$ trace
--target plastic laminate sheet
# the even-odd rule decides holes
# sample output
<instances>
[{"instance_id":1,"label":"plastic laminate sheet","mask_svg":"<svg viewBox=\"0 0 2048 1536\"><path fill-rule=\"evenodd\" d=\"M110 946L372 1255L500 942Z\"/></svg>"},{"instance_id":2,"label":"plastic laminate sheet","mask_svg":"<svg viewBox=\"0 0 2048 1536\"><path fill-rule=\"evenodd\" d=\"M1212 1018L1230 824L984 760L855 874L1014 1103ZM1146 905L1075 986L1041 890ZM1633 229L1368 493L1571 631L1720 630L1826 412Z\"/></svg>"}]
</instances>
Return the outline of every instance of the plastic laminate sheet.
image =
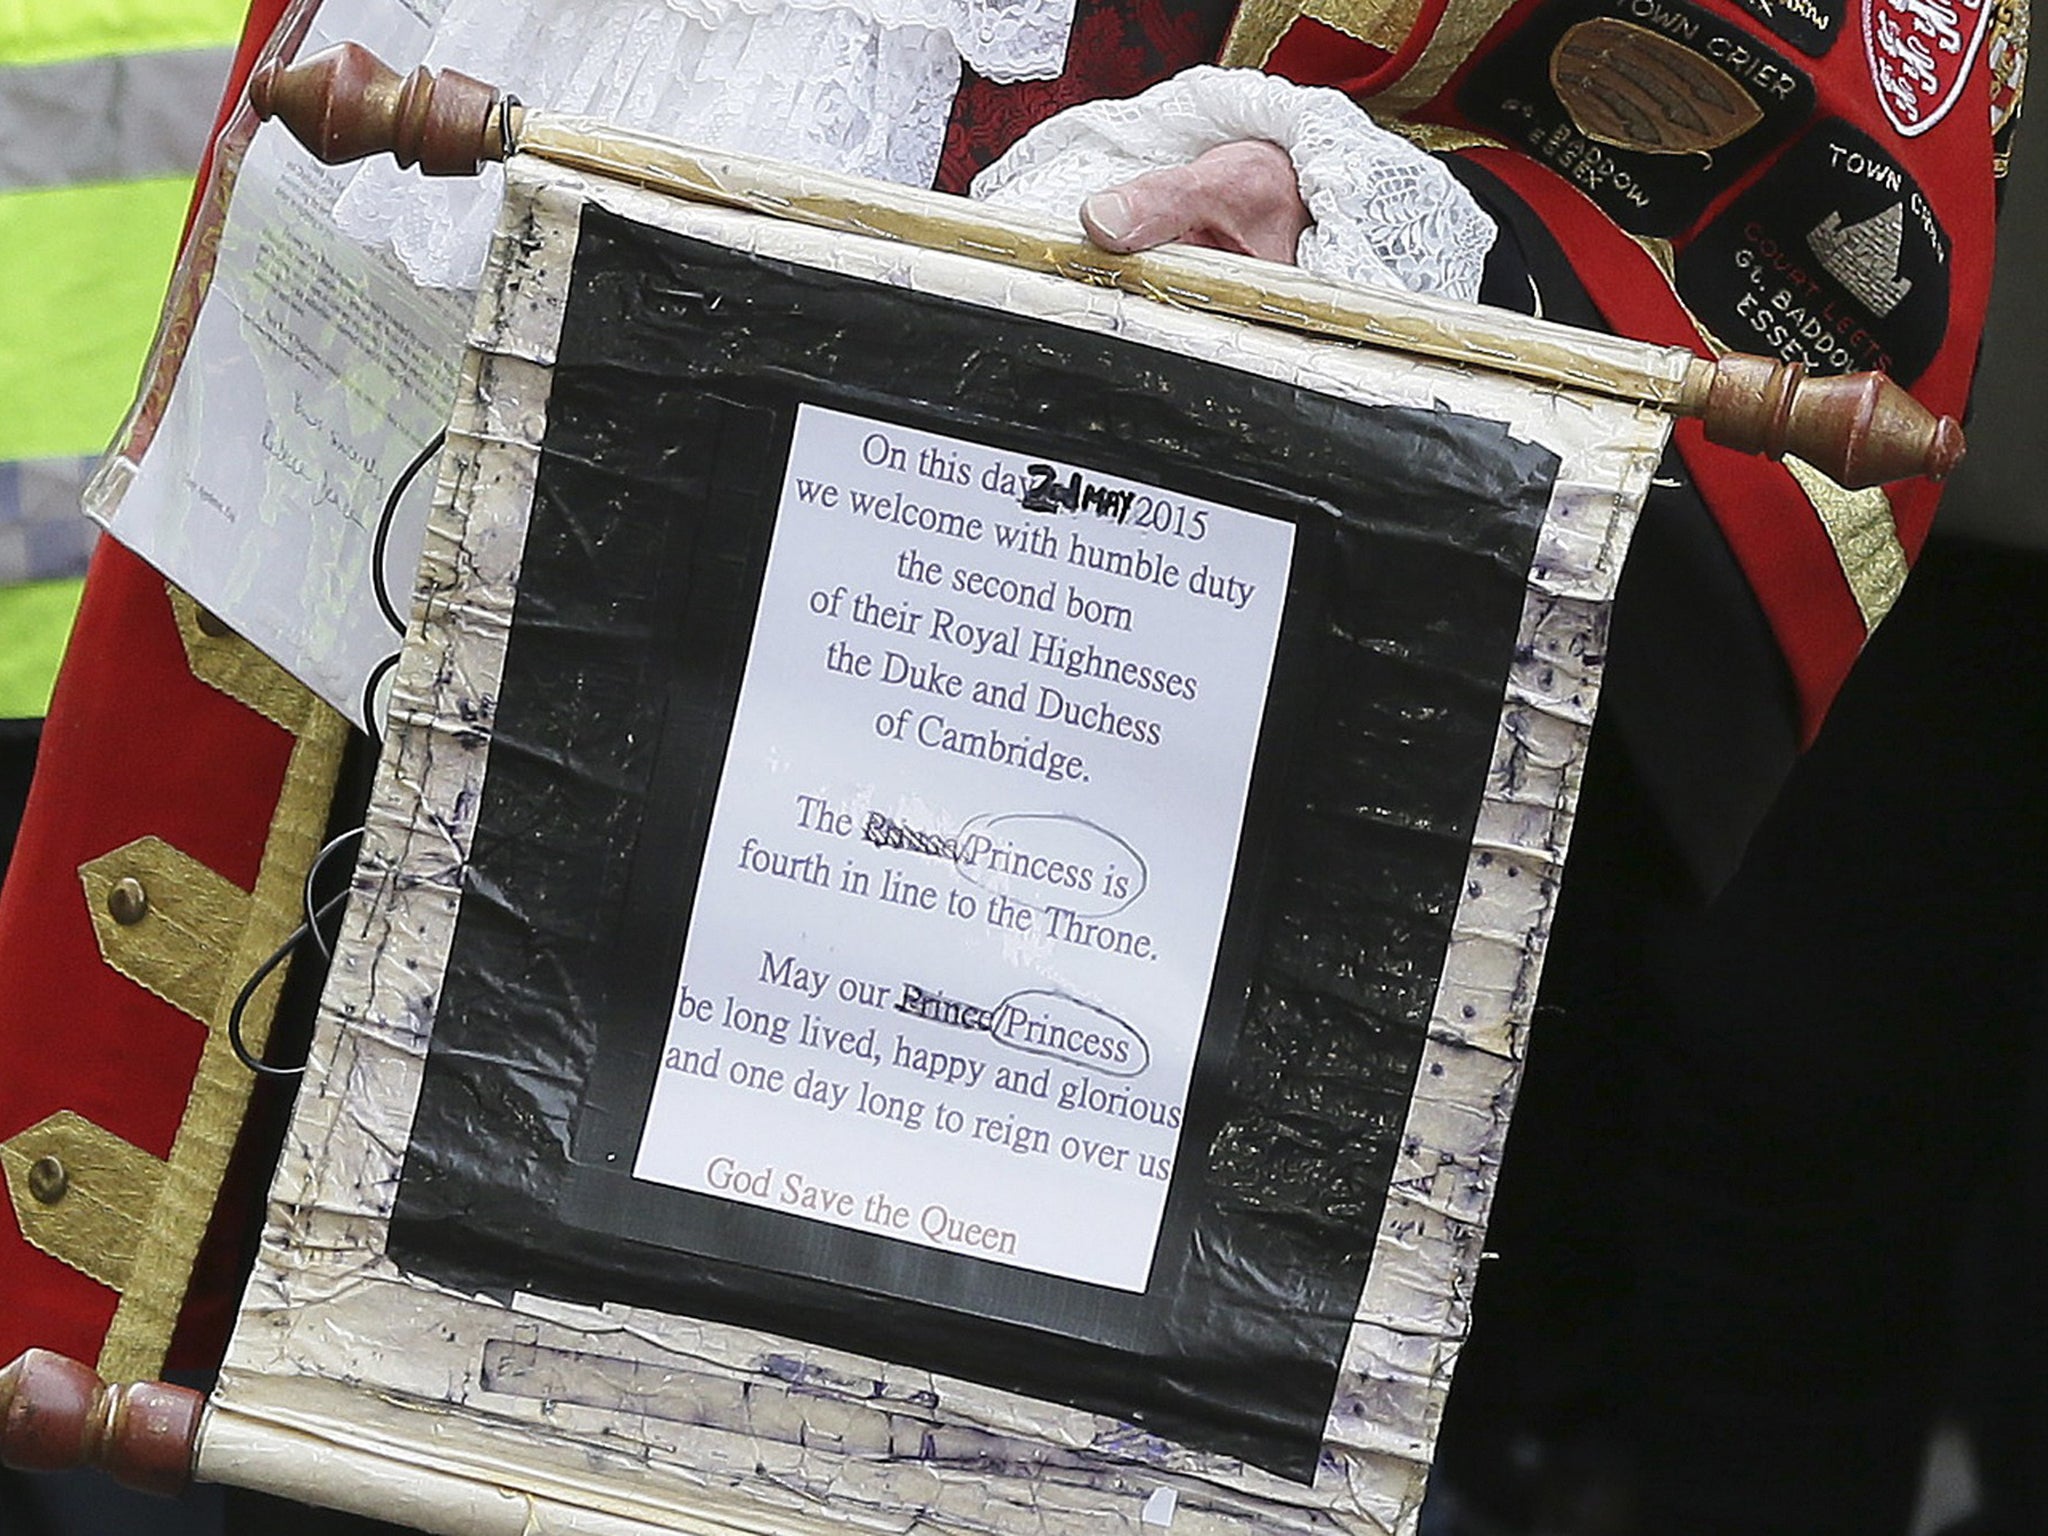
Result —
<instances>
[{"instance_id":1,"label":"plastic laminate sheet","mask_svg":"<svg viewBox=\"0 0 2048 1536\"><path fill-rule=\"evenodd\" d=\"M1412 1517L1462 1324L1595 697L1605 605L1667 423L1650 411L1276 334L1069 283L666 201L560 171L520 167L474 331L370 832L258 1274L216 1402L225 1419L350 1446L658 1528L1202 1529L1401 1529ZM352 1477L335 1502L375 1503Z\"/></svg>"}]
</instances>

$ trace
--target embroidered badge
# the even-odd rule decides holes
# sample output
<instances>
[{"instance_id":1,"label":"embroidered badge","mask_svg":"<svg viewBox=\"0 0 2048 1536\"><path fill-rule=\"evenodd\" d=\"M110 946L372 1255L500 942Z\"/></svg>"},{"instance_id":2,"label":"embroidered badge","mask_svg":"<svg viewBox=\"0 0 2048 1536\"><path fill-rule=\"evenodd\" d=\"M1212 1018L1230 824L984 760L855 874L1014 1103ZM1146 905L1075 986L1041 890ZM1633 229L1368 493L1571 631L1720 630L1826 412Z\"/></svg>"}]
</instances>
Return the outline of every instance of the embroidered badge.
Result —
<instances>
[{"instance_id":1,"label":"embroidered badge","mask_svg":"<svg viewBox=\"0 0 2048 1536\"><path fill-rule=\"evenodd\" d=\"M1457 95L1465 117L1524 150L1580 187L1624 228L1641 235L1671 236L1685 231L1715 198L1768 153L1801 130L1813 109L1814 89L1805 74L1743 29L1685 0L1552 0L1475 67Z\"/></svg>"},{"instance_id":2,"label":"embroidered badge","mask_svg":"<svg viewBox=\"0 0 2048 1536\"><path fill-rule=\"evenodd\" d=\"M1723 146L1755 126L1762 118L1762 108L1727 72L1684 45L1634 23L1604 17L1577 23L1565 33L1550 57L1550 82L1575 127L1589 138L1614 147L1669 154L1701 153Z\"/></svg>"},{"instance_id":3,"label":"embroidered badge","mask_svg":"<svg viewBox=\"0 0 2048 1536\"><path fill-rule=\"evenodd\" d=\"M1901 135L1912 138L1931 129L1945 117L1961 93L1992 13L1992 0L1863 0L1864 43L1878 100L1888 119Z\"/></svg>"},{"instance_id":4,"label":"embroidered badge","mask_svg":"<svg viewBox=\"0 0 2048 1536\"><path fill-rule=\"evenodd\" d=\"M1818 57L1826 53L1838 38L1847 0L1738 0L1742 6L1760 19L1772 32L1809 56Z\"/></svg>"},{"instance_id":5,"label":"embroidered badge","mask_svg":"<svg viewBox=\"0 0 2048 1536\"><path fill-rule=\"evenodd\" d=\"M1727 345L1804 362L1818 374L1881 369L1909 386L1930 364L1947 326L1950 241L1917 183L1870 139L1845 123L1825 121L1689 244L1676 263L1678 292L1705 324Z\"/></svg>"}]
</instances>

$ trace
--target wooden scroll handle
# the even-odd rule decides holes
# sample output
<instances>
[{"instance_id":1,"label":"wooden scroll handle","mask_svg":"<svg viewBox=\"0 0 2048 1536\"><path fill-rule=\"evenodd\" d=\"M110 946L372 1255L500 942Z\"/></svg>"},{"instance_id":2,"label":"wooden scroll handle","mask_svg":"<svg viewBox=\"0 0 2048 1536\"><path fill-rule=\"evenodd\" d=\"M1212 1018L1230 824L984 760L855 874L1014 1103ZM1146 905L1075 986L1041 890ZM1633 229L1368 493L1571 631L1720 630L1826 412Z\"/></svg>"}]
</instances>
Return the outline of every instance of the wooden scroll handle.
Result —
<instances>
[{"instance_id":1,"label":"wooden scroll handle","mask_svg":"<svg viewBox=\"0 0 2048 1536\"><path fill-rule=\"evenodd\" d=\"M403 78L362 46L346 42L287 68L273 59L252 75L249 101L261 119L279 118L302 144L324 163L341 164L389 151L403 168L417 164L424 175L475 176L484 162L505 159L505 115L499 90L453 70L434 73L421 66Z\"/></svg>"},{"instance_id":2,"label":"wooden scroll handle","mask_svg":"<svg viewBox=\"0 0 2048 1536\"><path fill-rule=\"evenodd\" d=\"M1623 398L1653 401L1681 415L1699 417L1710 442L1776 458L1794 454L1851 489L1922 475L1939 480L1961 459L1963 436L1955 419L1935 416L1881 373L1810 379L1802 365L1740 354L1693 361L1676 400L1670 398L1668 378L1644 376L1637 393L1623 383L1604 387ZM262 116L277 116L306 147L327 163L340 163L385 150L431 174L473 174L484 161L502 160L515 145L523 114L492 88L460 74L417 69L403 80L358 45L344 44L289 68L269 63L251 81L251 101ZM1513 338L1487 339L1483 317L1475 316L1465 329L1494 368L1551 383L1562 382L1554 369L1518 360ZM1472 350L1424 336L1407 343L1416 352L1470 362ZM1364 332L1339 326L1309 328L1316 334L1362 337Z\"/></svg>"},{"instance_id":3,"label":"wooden scroll handle","mask_svg":"<svg viewBox=\"0 0 2048 1536\"><path fill-rule=\"evenodd\" d=\"M89 1367L52 1352L32 1348L0 1372L0 1464L21 1471L58 1471L84 1467L100 1468L128 1487L167 1497L181 1493L190 1483L204 1400L196 1391L157 1382L108 1386Z\"/></svg>"},{"instance_id":4,"label":"wooden scroll handle","mask_svg":"<svg viewBox=\"0 0 2048 1536\"><path fill-rule=\"evenodd\" d=\"M1847 488L1861 489L1919 475L1939 481L1957 465L1964 453L1963 431L1954 417L1935 415L1883 374L1875 372L1814 378L1807 375L1803 364L1732 353L1714 361L1696 360L1689 371L1679 409L1701 419L1706 438L1717 444L1778 459L1790 454L1810 463Z\"/></svg>"}]
</instances>

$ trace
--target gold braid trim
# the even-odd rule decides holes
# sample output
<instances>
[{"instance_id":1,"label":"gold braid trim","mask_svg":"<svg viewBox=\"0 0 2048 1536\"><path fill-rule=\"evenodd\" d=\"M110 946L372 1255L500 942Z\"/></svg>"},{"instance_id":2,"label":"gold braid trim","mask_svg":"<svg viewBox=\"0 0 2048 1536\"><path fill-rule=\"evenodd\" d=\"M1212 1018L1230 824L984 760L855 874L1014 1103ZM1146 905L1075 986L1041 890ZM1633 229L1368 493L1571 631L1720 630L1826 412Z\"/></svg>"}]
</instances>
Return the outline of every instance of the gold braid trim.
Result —
<instances>
[{"instance_id":1,"label":"gold braid trim","mask_svg":"<svg viewBox=\"0 0 2048 1536\"><path fill-rule=\"evenodd\" d=\"M1392 51L1400 46L1420 9L1419 0L1247 0L1238 12L1218 62L1228 67L1262 68L1294 21L1305 16L1359 40Z\"/></svg>"},{"instance_id":2,"label":"gold braid trim","mask_svg":"<svg viewBox=\"0 0 2048 1536\"><path fill-rule=\"evenodd\" d=\"M1282 37L1300 13L1296 0L1242 0L1218 59L1222 67L1263 68Z\"/></svg>"},{"instance_id":3,"label":"gold braid trim","mask_svg":"<svg viewBox=\"0 0 2048 1536\"><path fill-rule=\"evenodd\" d=\"M246 892L157 838L145 838L92 861L79 870L103 954L110 966L206 1025L207 1037L169 1157L150 1177L94 1178L94 1188L109 1191L85 1263L71 1250L58 1256L122 1292L97 1365L109 1382L148 1379L159 1373L252 1091L253 1078L236 1060L226 1037L227 1016L239 987L301 922L301 888L324 831L347 732L346 722L247 642L231 634L211 633L190 598L172 589L170 600L194 675L292 733L295 740L252 893ZM244 1014L244 1040L258 1051L268 1037L285 968L278 968ZM129 879L140 885L145 901L128 888L116 916L115 889ZM100 1167L113 1168L118 1159L95 1134Z\"/></svg>"},{"instance_id":4,"label":"gold braid trim","mask_svg":"<svg viewBox=\"0 0 2048 1536\"><path fill-rule=\"evenodd\" d=\"M0 1161L22 1235L30 1244L118 1292L126 1285L142 1239L143 1217L156 1203L166 1164L70 1110L50 1116L0 1145Z\"/></svg>"},{"instance_id":5,"label":"gold braid trim","mask_svg":"<svg viewBox=\"0 0 2048 1536\"><path fill-rule=\"evenodd\" d=\"M192 673L200 680L296 735L301 731L313 709L326 710L305 687L253 645L211 621L195 601L179 589L166 586L173 613Z\"/></svg>"},{"instance_id":6,"label":"gold braid trim","mask_svg":"<svg viewBox=\"0 0 2048 1536\"><path fill-rule=\"evenodd\" d=\"M231 938L248 920L250 896L212 870L155 837L144 837L80 866L79 873L102 958L116 971L195 1019L205 1020L225 981ZM116 890L125 885L146 893L146 911L125 923L113 913Z\"/></svg>"},{"instance_id":7,"label":"gold braid trim","mask_svg":"<svg viewBox=\"0 0 2048 1536\"><path fill-rule=\"evenodd\" d=\"M1909 563L1898 535L1892 507L1882 487L1851 490L1841 486L1817 468L1789 454L1782 461L1812 505L1830 541L1868 633L1873 632L1897 600L1909 573Z\"/></svg>"},{"instance_id":8,"label":"gold braid trim","mask_svg":"<svg viewBox=\"0 0 2048 1536\"><path fill-rule=\"evenodd\" d=\"M1413 110L1437 95L1511 6L1514 0L1452 0L1437 30L1414 65L1402 78L1373 100L1374 116Z\"/></svg>"},{"instance_id":9,"label":"gold braid trim","mask_svg":"<svg viewBox=\"0 0 2048 1536\"><path fill-rule=\"evenodd\" d=\"M1449 152L1469 148L1504 148L1500 140L1484 134L1463 129L1403 119L1389 119L1381 125L1429 153Z\"/></svg>"},{"instance_id":10,"label":"gold braid trim","mask_svg":"<svg viewBox=\"0 0 2048 1536\"><path fill-rule=\"evenodd\" d=\"M1391 53L1399 49L1419 16L1422 0L1245 0L1226 40L1219 62L1231 67L1264 67L1293 24L1304 16ZM1374 118L1384 121L1414 109L1438 94L1510 7L1514 0L1453 0L1412 69L1369 102Z\"/></svg>"}]
</instances>

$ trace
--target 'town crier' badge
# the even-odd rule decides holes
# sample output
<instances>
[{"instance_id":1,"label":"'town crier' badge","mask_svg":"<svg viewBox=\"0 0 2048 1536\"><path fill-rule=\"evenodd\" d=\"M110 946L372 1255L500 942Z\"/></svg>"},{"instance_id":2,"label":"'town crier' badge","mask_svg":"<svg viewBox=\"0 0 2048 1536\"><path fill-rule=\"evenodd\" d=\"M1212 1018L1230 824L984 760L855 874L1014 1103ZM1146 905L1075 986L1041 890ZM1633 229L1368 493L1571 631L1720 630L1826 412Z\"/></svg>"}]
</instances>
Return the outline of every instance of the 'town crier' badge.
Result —
<instances>
[{"instance_id":1,"label":"'town crier' badge","mask_svg":"<svg viewBox=\"0 0 2048 1536\"><path fill-rule=\"evenodd\" d=\"M1971 65L1982 42L1994 6L1987 0L1863 0L1864 41L1876 94L1887 117L1902 135L1913 138L1940 122L1960 96Z\"/></svg>"},{"instance_id":2,"label":"'town crier' badge","mask_svg":"<svg viewBox=\"0 0 2048 1536\"><path fill-rule=\"evenodd\" d=\"M1707 327L1726 345L1800 361L1820 374L1880 369L1908 386L1925 370L1940 345L1948 317L1950 241L1916 182L1872 140L1843 122L1826 120L1698 235L1679 256L1676 274L1679 293Z\"/></svg>"},{"instance_id":3,"label":"'town crier' badge","mask_svg":"<svg viewBox=\"0 0 2048 1536\"><path fill-rule=\"evenodd\" d=\"M1669 236L1685 231L1715 198L1771 149L1796 135L1812 111L1814 88L1804 73L1743 29L1683 0L1554 0L1477 65L1458 93L1459 108L1474 124L1490 129L1582 188L1622 227L1638 234Z\"/></svg>"}]
</instances>

